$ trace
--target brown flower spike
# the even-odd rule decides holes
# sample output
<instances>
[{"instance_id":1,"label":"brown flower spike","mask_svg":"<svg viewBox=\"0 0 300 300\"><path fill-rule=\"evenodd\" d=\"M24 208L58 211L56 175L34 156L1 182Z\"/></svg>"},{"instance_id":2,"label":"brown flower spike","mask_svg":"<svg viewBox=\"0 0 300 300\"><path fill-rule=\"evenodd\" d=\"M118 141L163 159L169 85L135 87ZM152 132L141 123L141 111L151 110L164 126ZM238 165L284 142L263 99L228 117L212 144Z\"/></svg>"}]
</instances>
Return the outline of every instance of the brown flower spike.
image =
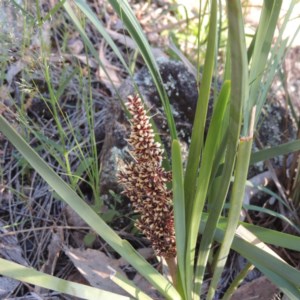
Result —
<instances>
[{"instance_id":1,"label":"brown flower spike","mask_svg":"<svg viewBox=\"0 0 300 300\"><path fill-rule=\"evenodd\" d=\"M171 258L176 256L176 251L173 210L172 205L172 192L167 189L166 183L171 180L171 173L165 171L162 167L163 152L160 143L154 141L154 133L141 100L138 96L128 96L127 107L132 116L131 121L131 133L128 142L131 147L132 155L135 161L126 164L124 170L119 172L119 182L123 185L124 189L123 193L131 200L135 212L139 213L140 217L136 224L137 228L141 230L150 241L157 255L167 258Z\"/></svg>"}]
</instances>

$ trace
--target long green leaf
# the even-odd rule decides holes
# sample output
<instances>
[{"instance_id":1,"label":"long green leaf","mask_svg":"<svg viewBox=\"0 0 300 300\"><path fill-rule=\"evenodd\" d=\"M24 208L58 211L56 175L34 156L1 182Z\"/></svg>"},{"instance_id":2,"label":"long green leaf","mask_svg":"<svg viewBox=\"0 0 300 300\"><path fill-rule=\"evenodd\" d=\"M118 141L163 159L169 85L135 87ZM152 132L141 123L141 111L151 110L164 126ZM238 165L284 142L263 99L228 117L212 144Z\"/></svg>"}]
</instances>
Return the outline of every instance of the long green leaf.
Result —
<instances>
[{"instance_id":1,"label":"long green leaf","mask_svg":"<svg viewBox=\"0 0 300 300\"><path fill-rule=\"evenodd\" d=\"M300 237L280 232L266 228L265 228L247 223L242 223L245 228L246 228L258 237L259 239L268 244L271 244L275 246L284 248L300 252Z\"/></svg>"},{"instance_id":2,"label":"long green leaf","mask_svg":"<svg viewBox=\"0 0 300 300\"><path fill-rule=\"evenodd\" d=\"M128 279L125 275L123 275L118 272L114 272L110 277L111 280L120 287L127 293L131 295L134 299L141 300L152 300L152 298L150 297L139 288L135 285L133 281Z\"/></svg>"},{"instance_id":3,"label":"long green leaf","mask_svg":"<svg viewBox=\"0 0 300 300\"><path fill-rule=\"evenodd\" d=\"M25 282L62 293L67 294L72 296L91 300L98 299L125 300L129 300L129 297L123 296L96 288L62 279L46 274L10 261L0 258L0 273L1 275L9 277Z\"/></svg>"},{"instance_id":4,"label":"long green leaf","mask_svg":"<svg viewBox=\"0 0 300 300\"><path fill-rule=\"evenodd\" d=\"M241 3L237 0L228 0L227 4L229 28L229 36L231 56L231 75L232 89L231 96L230 119L230 128L232 132L229 132L229 139L232 140L227 150L231 161L235 158L231 155L235 154L240 130L242 114L242 110L245 102L248 97L248 83L247 56L242 15ZM248 166L247 156L250 156L251 142L240 142L239 147L239 155L236 169L238 173L236 175L231 200L231 206L229 214L229 222L226 233L226 239L223 241L218 257L222 257L222 260L218 260L208 292L207 299L212 299L214 294L226 260L234 235L235 229L237 225L239 213L241 207Z\"/></svg>"},{"instance_id":5,"label":"long green leaf","mask_svg":"<svg viewBox=\"0 0 300 300\"><path fill-rule=\"evenodd\" d=\"M254 105L258 104L257 103L261 81L269 54L270 49L273 39L274 33L282 3L282 0L272 1L265 0L262 10L260 18L259 25L255 39L255 43L252 58L252 60L249 77L250 90L249 93L249 101L246 102L244 113L244 122L243 135L247 135L250 133L247 132L249 125L250 120L249 113ZM261 111L257 111L258 115Z\"/></svg>"},{"instance_id":6,"label":"long green leaf","mask_svg":"<svg viewBox=\"0 0 300 300\"><path fill-rule=\"evenodd\" d=\"M194 199L196 188L197 175L203 144L205 124L209 99L214 63L214 57L216 45L217 23L217 5L216 0L211 0L211 12L210 17L208 41L204 66L203 77L199 93L193 128L191 141L188 158L185 176L185 194L187 230L186 269L186 280L187 290L192 290L193 279L192 279L196 240L198 231L197 223L200 224L200 218L197 213L201 214L206 194L200 195L201 189L205 190L208 186L208 179L204 178L206 183L198 190L198 200ZM207 168L210 172L212 166L207 166ZM197 207L194 207L194 202L197 202ZM200 210L195 211L194 208L199 208ZM194 231L191 231L191 227L193 227Z\"/></svg>"},{"instance_id":7,"label":"long green leaf","mask_svg":"<svg viewBox=\"0 0 300 300\"><path fill-rule=\"evenodd\" d=\"M300 232L300 227L294 224L289 218L282 214L266 208L254 205L243 205L244 208L248 210L255 211L270 215L280 219L285 222L298 232L298 235Z\"/></svg>"},{"instance_id":8,"label":"long green leaf","mask_svg":"<svg viewBox=\"0 0 300 300\"><path fill-rule=\"evenodd\" d=\"M236 276L230 284L222 298L222 300L229 300L231 299L233 294L238 287L243 281L248 274L248 273L254 269L254 265L248 262Z\"/></svg>"},{"instance_id":9,"label":"long green leaf","mask_svg":"<svg viewBox=\"0 0 300 300\"><path fill-rule=\"evenodd\" d=\"M224 193L220 194L219 190L218 196L215 201L211 204L209 218L204 232L202 236L200 245L198 253L198 258L196 267L195 284L195 293L200 294L200 289L203 282L203 278L210 251L211 246L218 221L225 201L229 183L229 181L227 186L226 181L222 183L227 187ZM230 82L226 81L223 86L221 91L219 97L216 107L216 120L220 120L224 120L224 116L226 111L230 93ZM218 143L217 136L216 134L215 139L215 143ZM220 147L224 146L220 142ZM212 123L215 121L213 118ZM217 111L220 110L220 113Z\"/></svg>"},{"instance_id":10,"label":"long green leaf","mask_svg":"<svg viewBox=\"0 0 300 300\"><path fill-rule=\"evenodd\" d=\"M185 282L185 261L186 239L186 227L185 212L184 189L184 182L182 162L180 144L178 140L173 140L172 151L172 168L173 180L172 184L173 192L173 198L175 226L176 241L177 255L177 262L178 262L181 285L184 291L185 295L187 295L186 287Z\"/></svg>"},{"instance_id":11,"label":"long green leaf","mask_svg":"<svg viewBox=\"0 0 300 300\"><path fill-rule=\"evenodd\" d=\"M247 229L255 235L262 241L267 244L273 245L277 247L281 247L292 250L296 251L300 251L300 237L266 228L243 222L238 223ZM217 226L220 230L225 231L227 226L228 218L221 217ZM209 214L203 213L201 221L200 232L203 233L205 229Z\"/></svg>"},{"instance_id":12,"label":"long green leaf","mask_svg":"<svg viewBox=\"0 0 300 300\"><path fill-rule=\"evenodd\" d=\"M260 161L264 161L275 157L281 155L285 155L290 153L295 152L300 150L300 139L293 141L273 147L268 149L264 149L253 153L252 154L251 153L250 164L254 164Z\"/></svg>"},{"instance_id":13,"label":"long green leaf","mask_svg":"<svg viewBox=\"0 0 300 300\"><path fill-rule=\"evenodd\" d=\"M225 117L225 113L227 109L230 83L226 82L221 93L214 110L208 132L206 141L203 152L203 160L201 164L197 181L197 188L190 218L190 226L188 232L186 260L186 268L189 269L193 264L195 255L195 251L202 211L206 200L211 176L212 174L215 158L221 143L222 131L223 124L228 122ZM199 280L195 277L196 286L195 284L195 289L199 289ZM195 291L195 295L197 295L199 291ZM197 268L197 273L199 273L199 269Z\"/></svg>"},{"instance_id":14,"label":"long green leaf","mask_svg":"<svg viewBox=\"0 0 300 300\"><path fill-rule=\"evenodd\" d=\"M268 266L268 268L276 273L281 275L285 272L289 274L285 274L286 279L297 286L300 286L300 271L295 268L291 266L285 261L274 251L267 245L261 241L253 234L240 224L236 231L237 240L241 240L244 241L240 244L247 244L247 246L252 253L246 254L250 257L253 256L258 264L264 257L267 261L263 261L263 265ZM255 253L260 253L260 257L256 256Z\"/></svg>"},{"instance_id":15,"label":"long green leaf","mask_svg":"<svg viewBox=\"0 0 300 300\"><path fill-rule=\"evenodd\" d=\"M188 158L185 177L185 196L187 220L191 217L190 216L193 204L193 197L196 190L196 181L203 144L205 125L210 94L211 84L214 66L217 30L217 5L216 0L211 0L211 13L209 25L209 30L207 47L202 79L198 99L192 133L191 141Z\"/></svg>"},{"instance_id":16,"label":"long green leaf","mask_svg":"<svg viewBox=\"0 0 300 300\"><path fill-rule=\"evenodd\" d=\"M159 290L162 294L171 299L179 299L181 298L173 286L155 269L126 241L122 239L94 212L92 208L73 191L68 184L65 183L43 160L27 143L9 124L0 114L0 126L1 130L8 139L18 150L31 165L49 185L67 204L71 206L78 215L88 224L114 249L142 274L149 282Z\"/></svg>"},{"instance_id":17,"label":"long green leaf","mask_svg":"<svg viewBox=\"0 0 300 300\"><path fill-rule=\"evenodd\" d=\"M288 39L285 39L281 44L279 48L280 49L274 49L274 46L271 53L271 58L268 60L267 65L268 66L264 73L266 73L260 85L259 94L257 101L257 113L256 124L257 124L259 120L259 116L266 101L267 97L267 95L274 80L275 75L281 67L281 66L283 59L284 53L286 52Z\"/></svg>"},{"instance_id":18,"label":"long green leaf","mask_svg":"<svg viewBox=\"0 0 300 300\"><path fill-rule=\"evenodd\" d=\"M269 279L275 283L278 287L283 288L285 292L287 291L291 294L297 295L295 299L299 298L300 290L299 292L300 280L300 272L294 268L289 265L284 261L272 250L265 244L258 240L256 236L251 233L245 228L243 226L239 226L237 233L238 236L237 240L241 239L240 240L240 247L248 247L251 253L247 253L247 257L250 262L255 264L265 275L270 276Z\"/></svg>"},{"instance_id":19,"label":"long green leaf","mask_svg":"<svg viewBox=\"0 0 300 300\"><path fill-rule=\"evenodd\" d=\"M225 234L220 250L217 257L217 263L207 297L207 299L212 299L216 289L216 287L223 271L231 246L239 220L240 213L242 206L243 201L243 197L245 190L245 185L247 177L248 169L252 144L252 140L247 141L241 141L237 157L237 162L235 176L231 198L230 203L230 207L229 211L228 222Z\"/></svg>"}]
</instances>

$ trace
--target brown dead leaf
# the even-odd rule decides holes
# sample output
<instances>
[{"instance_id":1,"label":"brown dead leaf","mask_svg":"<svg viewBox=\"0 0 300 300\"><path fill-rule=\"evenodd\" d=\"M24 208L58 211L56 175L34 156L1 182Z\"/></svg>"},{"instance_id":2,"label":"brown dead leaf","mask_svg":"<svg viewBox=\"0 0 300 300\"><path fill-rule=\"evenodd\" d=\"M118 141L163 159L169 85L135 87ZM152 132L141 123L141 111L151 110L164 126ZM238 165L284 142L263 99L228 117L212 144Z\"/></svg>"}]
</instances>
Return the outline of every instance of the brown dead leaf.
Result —
<instances>
[{"instance_id":1,"label":"brown dead leaf","mask_svg":"<svg viewBox=\"0 0 300 300\"><path fill-rule=\"evenodd\" d=\"M279 291L279 289L265 277L264 276L256 279L251 282L244 285L237 289L237 291L232 295L231 300L237 300L244 299L242 300L259 299L273 299L274 295L276 295Z\"/></svg>"},{"instance_id":2,"label":"brown dead leaf","mask_svg":"<svg viewBox=\"0 0 300 300\"><path fill-rule=\"evenodd\" d=\"M10 92L11 92L10 88L6 85L2 85L1 87L0 85L0 103L4 103L3 102L8 100L9 98L10 100Z\"/></svg>"},{"instance_id":3,"label":"brown dead leaf","mask_svg":"<svg viewBox=\"0 0 300 300\"><path fill-rule=\"evenodd\" d=\"M70 206L66 205L63 210L63 212L66 218L67 222L67 223L69 226L80 227L89 227L86 222L82 220L82 219ZM83 246L84 242L83 241L86 233L85 233L81 231L74 231L72 234L74 241L78 247Z\"/></svg>"},{"instance_id":4,"label":"brown dead leaf","mask_svg":"<svg viewBox=\"0 0 300 300\"><path fill-rule=\"evenodd\" d=\"M149 282L150 281L148 281L138 273L134 276L133 282L138 288L144 292L149 296L152 298L158 300L163 299L165 298L161 298L157 292Z\"/></svg>"},{"instance_id":5,"label":"brown dead leaf","mask_svg":"<svg viewBox=\"0 0 300 300\"><path fill-rule=\"evenodd\" d=\"M14 291L19 284L19 282L18 281L11 278L4 277L0 277L0 299L7 299L6 296L13 291Z\"/></svg>"},{"instance_id":6,"label":"brown dead leaf","mask_svg":"<svg viewBox=\"0 0 300 300\"><path fill-rule=\"evenodd\" d=\"M40 30L35 33L31 38L30 50L32 51L36 51L40 49L46 45L51 45L51 22L47 21L45 21L40 28Z\"/></svg>"},{"instance_id":7,"label":"brown dead leaf","mask_svg":"<svg viewBox=\"0 0 300 300\"><path fill-rule=\"evenodd\" d=\"M48 251L48 257L46 262L42 266L40 271L47 274L53 275L57 261L58 258L61 250L61 246L63 242L63 233L62 229L59 229L57 233L52 233L52 236L51 241L47 249ZM35 288L35 292L39 293L37 294L42 294L46 292L48 290L37 286Z\"/></svg>"},{"instance_id":8,"label":"brown dead leaf","mask_svg":"<svg viewBox=\"0 0 300 300\"><path fill-rule=\"evenodd\" d=\"M61 250L61 246L63 241L62 234L62 229L61 232L53 233L52 234L52 238L50 243L47 249L48 251L48 256L47 260L43 265L41 269L41 271L48 274L53 275L56 264L59 254Z\"/></svg>"},{"instance_id":9,"label":"brown dead leaf","mask_svg":"<svg viewBox=\"0 0 300 300\"><path fill-rule=\"evenodd\" d=\"M88 226L86 222L68 205L66 205L63 210L65 217L66 215L67 224L70 226L74 226L83 227Z\"/></svg>"},{"instance_id":10,"label":"brown dead leaf","mask_svg":"<svg viewBox=\"0 0 300 300\"><path fill-rule=\"evenodd\" d=\"M10 86L12 82L16 75L20 72L26 67L26 62L25 64L22 60L18 60L18 61L10 65L6 74L6 79L9 85Z\"/></svg>"},{"instance_id":11,"label":"brown dead leaf","mask_svg":"<svg viewBox=\"0 0 300 300\"><path fill-rule=\"evenodd\" d=\"M153 258L154 258L155 254L152 248L141 248L137 250L141 256L142 256L147 260ZM124 259L122 257L118 259L118 265L120 266L124 266L128 265L128 262Z\"/></svg>"},{"instance_id":12,"label":"brown dead leaf","mask_svg":"<svg viewBox=\"0 0 300 300\"><path fill-rule=\"evenodd\" d=\"M13 194L9 188L8 189L5 183L4 184L0 184L0 206L2 207L9 206L13 198ZM0 148L0 160L4 161L4 150L3 152ZM1 143L1 139L0 141ZM1 233L1 229L0 231Z\"/></svg>"},{"instance_id":13,"label":"brown dead leaf","mask_svg":"<svg viewBox=\"0 0 300 300\"><path fill-rule=\"evenodd\" d=\"M83 43L80 39L76 38L73 38L68 41L68 47L70 51L73 55L77 55L81 53L84 48L84 44Z\"/></svg>"},{"instance_id":14,"label":"brown dead leaf","mask_svg":"<svg viewBox=\"0 0 300 300\"><path fill-rule=\"evenodd\" d=\"M99 251L91 249L84 250L76 249L65 247L64 250L65 253L70 259L78 270L90 284L91 286L122 295L129 296L126 292L113 282L110 278L113 272L117 272L125 276L123 272L119 267L119 261L115 259L110 258L103 253Z\"/></svg>"},{"instance_id":15,"label":"brown dead leaf","mask_svg":"<svg viewBox=\"0 0 300 300\"><path fill-rule=\"evenodd\" d=\"M13 235L8 235L9 231L3 227L6 225L0 220L0 257L20 264L24 266L28 266L28 262L24 259L23 254L22 248L19 246L17 238Z\"/></svg>"},{"instance_id":16,"label":"brown dead leaf","mask_svg":"<svg viewBox=\"0 0 300 300\"><path fill-rule=\"evenodd\" d=\"M97 74L100 80L112 91L114 90L113 87L114 85L117 89L121 85L121 81L118 74L120 70L116 67L111 64L107 59L105 55L105 52L104 41L102 41L99 48L99 58L103 66L103 69L100 65Z\"/></svg>"}]
</instances>

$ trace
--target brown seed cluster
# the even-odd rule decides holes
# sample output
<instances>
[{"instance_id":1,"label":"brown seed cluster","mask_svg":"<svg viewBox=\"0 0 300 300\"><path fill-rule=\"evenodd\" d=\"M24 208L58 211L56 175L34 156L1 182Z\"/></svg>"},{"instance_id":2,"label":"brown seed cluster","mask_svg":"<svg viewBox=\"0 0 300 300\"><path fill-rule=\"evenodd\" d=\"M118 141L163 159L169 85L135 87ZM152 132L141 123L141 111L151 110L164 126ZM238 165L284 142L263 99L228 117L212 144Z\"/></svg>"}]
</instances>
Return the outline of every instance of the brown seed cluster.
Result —
<instances>
[{"instance_id":1,"label":"brown seed cluster","mask_svg":"<svg viewBox=\"0 0 300 300\"><path fill-rule=\"evenodd\" d=\"M132 116L131 121L131 133L128 142L132 149L132 154L134 161L127 164L123 170L119 172L119 180L124 188L124 194L131 200L134 211L141 215L136 225L145 235L149 239L156 254L167 258L176 257L176 252L173 211L172 204L172 192L167 189L166 183L171 180L171 173L165 171L162 167L163 152L160 143L154 141L154 133L141 100L138 96L128 96L127 107Z\"/></svg>"}]
</instances>

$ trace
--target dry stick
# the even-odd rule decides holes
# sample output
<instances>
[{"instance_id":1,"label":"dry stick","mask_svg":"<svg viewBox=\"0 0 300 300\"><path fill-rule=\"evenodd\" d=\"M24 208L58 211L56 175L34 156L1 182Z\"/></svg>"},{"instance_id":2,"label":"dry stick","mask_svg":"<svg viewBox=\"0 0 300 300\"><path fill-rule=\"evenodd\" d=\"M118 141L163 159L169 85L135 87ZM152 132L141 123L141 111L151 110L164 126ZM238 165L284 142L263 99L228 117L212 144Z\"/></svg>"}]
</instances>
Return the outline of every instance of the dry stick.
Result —
<instances>
[{"instance_id":1,"label":"dry stick","mask_svg":"<svg viewBox=\"0 0 300 300\"><path fill-rule=\"evenodd\" d=\"M91 228L87 226L86 227L78 226L43 226L45 227L40 227L25 229L14 231L7 232L3 233L0 233L0 238L6 236L14 235L22 233L35 231L48 230L62 229L75 230L88 230Z\"/></svg>"}]
</instances>

